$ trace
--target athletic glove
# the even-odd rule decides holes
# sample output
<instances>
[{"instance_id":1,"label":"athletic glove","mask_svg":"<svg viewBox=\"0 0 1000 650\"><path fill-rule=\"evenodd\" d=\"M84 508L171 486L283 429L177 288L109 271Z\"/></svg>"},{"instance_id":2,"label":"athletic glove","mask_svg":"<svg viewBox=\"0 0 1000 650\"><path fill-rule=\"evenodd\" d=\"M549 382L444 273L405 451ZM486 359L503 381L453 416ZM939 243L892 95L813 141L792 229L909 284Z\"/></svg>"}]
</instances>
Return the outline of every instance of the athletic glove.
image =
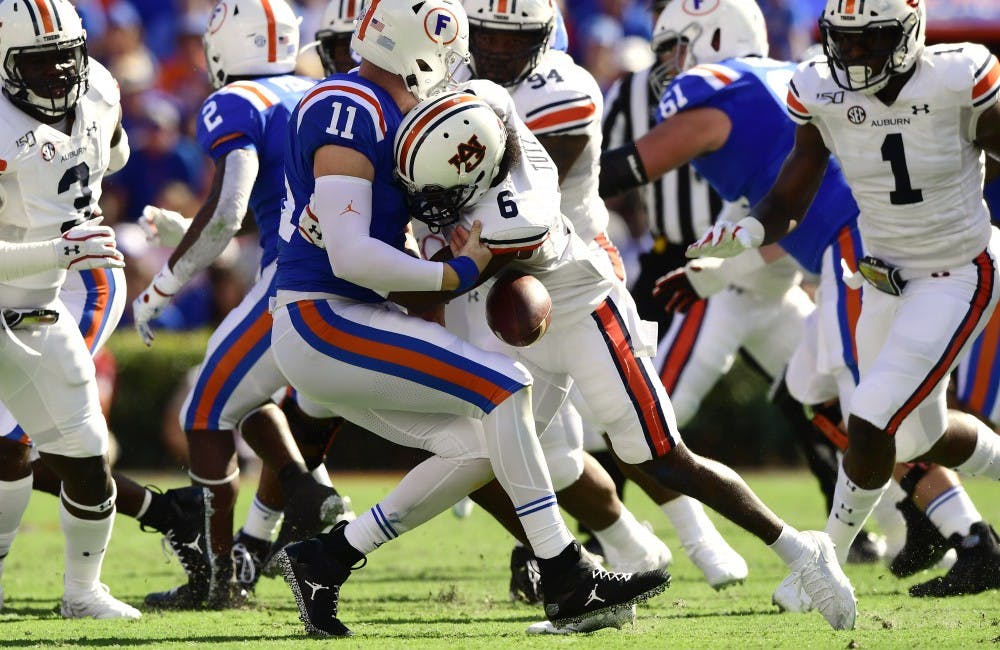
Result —
<instances>
[{"instance_id":1,"label":"athletic glove","mask_svg":"<svg viewBox=\"0 0 1000 650\"><path fill-rule=\"evenodd\" d=\"M697 241L689 246L685 255L690 258L705 257L715 257L726 258L735 256L747 249L759 247L763 241L765 233L763 225L753 217L747 217L734 224L725 220L720 220Z\"/></svg>"},{"instance_id":2,"label":"athletic glove","mask_svg":"<svg viewBox=\"0 0 1000 650\"><path fill-rule=\"evenodd\" d=\"M111 227L100 225L103 217L98 217L68 229L60 238L51 241L52 249L55 253L56 267L71 270L82 270L98 268L125 268L124 256L116 247L115 233Z\"/></svg>"},{"instance_id":3,"label":"athletic glove","mask_svg":"<svg viewBox=\"0 0 1000 650\"><path fill-rule=\"evenodd\" d=\"M307 206L300 215L298 229L300 233L307 241L320 248L325 250L325 243L323 240L323 233L320 223L311 208Z\"/></svg>"},{"instance_id":4,"label":"athletic glove","mask_svg":"<svg viewBox=\"0 0 1000 650\"><path fill-rule=\"evenodd\" d=\"M672 311L683 314L700 298L688 278L688 270L685 266L674 270L661 277L657 280L652 293L656 297L666 298L665 311Z\"/></svg>"},{"instance_id":5,"label":"athletic glove","mask_svg":"<svg viewBox=\"0 0 1000 650\"><path fill-rule=\"evenodd\" d=\"M145 205L139 223L145 234L147 240L151 245L175 248L180 242L191 224L191 220L176 212L164 209L151 205Z\"/></svg>"},{"instance_id":6,"label":"athletic glove","mask_svg":"<svg viewBox=\"0 0 1000 650\"><path fill-rule=\"evenodd\" d=\"M163 268L159 271L147 288L134 300L133 305L134 326L147 347L151 346L155 337L151 327L151 321L157 318L169 303L173 296L183 285L176 278L170 269L168 264L164 264Z\"/></svg>"}]
</instances>

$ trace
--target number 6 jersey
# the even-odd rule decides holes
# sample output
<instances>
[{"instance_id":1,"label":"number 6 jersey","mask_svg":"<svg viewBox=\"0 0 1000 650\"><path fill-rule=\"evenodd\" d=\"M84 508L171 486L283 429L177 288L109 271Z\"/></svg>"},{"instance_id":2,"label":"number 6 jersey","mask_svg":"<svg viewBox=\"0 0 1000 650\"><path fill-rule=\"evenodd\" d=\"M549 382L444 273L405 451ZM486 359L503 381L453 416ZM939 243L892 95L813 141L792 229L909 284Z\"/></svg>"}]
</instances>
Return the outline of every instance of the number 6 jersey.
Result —
<instances>
[{"instance_id":1,"label":"number 6 jersey","mask_svg":"<svg viewBox=\"0 0 1000 650\"><path fill-rule=\"evenodd\" d=\"M977 117L997 100L1000 83L1000 65L984 46L967 43L928 46L896 100L887 106L875 96L842 90L833 79L824 56L800 64L792 79L787 99L788 114L799 124L815 124L829 149L837 157L860 209L859 227L867 252L892 264L916 270L938 270L968 263L985 249L990 238L990 217L982 197L985 158L973 141Z\"/></svg>"},{"instance_id":2,"label":"number 6 jersey","mask_svg":"<svg viewBox=\"0 0 1000 650\"><path fill-rule=\"evenodd\" d=\"M0 235L0 240L23 243L59 238L63 224L79 222L92 216L101 195L101 181L109 163L111 138L119 121L120 90L109 72L95 60L89 59L89 87L72 112L75 118L69 135L35 119L16 107L5 96L0 101ZM11 294L7 287L48 290L53 300L66 272L58 269L0 284L0 302L10 306Z\"/></svg>"}]
</instances>

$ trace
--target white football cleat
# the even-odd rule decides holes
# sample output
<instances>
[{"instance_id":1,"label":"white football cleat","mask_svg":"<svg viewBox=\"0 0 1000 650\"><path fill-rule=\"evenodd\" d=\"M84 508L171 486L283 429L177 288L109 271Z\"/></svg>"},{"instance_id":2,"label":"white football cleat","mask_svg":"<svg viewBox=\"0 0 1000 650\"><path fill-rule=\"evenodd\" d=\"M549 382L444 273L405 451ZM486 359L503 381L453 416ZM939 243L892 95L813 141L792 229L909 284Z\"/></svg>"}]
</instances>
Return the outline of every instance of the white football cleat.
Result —
<instances>
[{"instance_id":1,"label":"white football cleat","mask_svg":"<svg viewBox=\"0 0 1000 650\"><path fill-rule=\"evenodd\" d=\"M857 605L852 584L844 573L837 559L834 545L828 534L818 531L805 531L800 534L809 547L801 556L790 565L793 574L789 577L799 580L803 591L809 596L814 608L818 610L832 627L837 630L849 630L854 628L857 611Z\"/></svg>"},{"instance_id":2,"label":"white football cleat","mask_svg":"<svg viewBox=\"0 0 1000 650\"><path fill-rule=\"evenodd\" d=\"M135 608L113 597L110 593L108 586L102 583L98 583L90 591L64 595L61 604L61 615L66 618L123 619L137 620L141 618L141 613Z\"/></svg>"},{"instance_id":3,"label":"white football cleat","mask_svg":"<svg viewBox=\"0 0 1000 650\"><path fill-rule=\"evenodd\" d=\"M684 546L685 553L692 562L701 570L709 584L716 590L720 590L735 584L741 584L746 580L748 573L748 568L744 559L719 535L713 535Z\"/></svg>"},{"instance_id":4,"label":"white football cleat","mask_svg":"<svg viewBox=\"0 0 1000 650\"><path fill-rule=\"evenodd\" d=\"M608 544L603 544L604 556L604 561L611 571L622 573L634 573L668 568L673 559L672 553L665 543L643 524L633 529L635 543L626 548L616 548Z\"/></svg>"},{"instance_id":5,"label":"white football cleat","mask_svg":"<svg viewBox=\"0 0 1000 650\"><path fill-rule=\"evenodd\" d=\"M636 613L636 607L633 603L630 607L614 611L610 611L595 615L578 622L566 625L562 627L557 627L547 620L532 624L525 630L529 634L555 634L562 635L569 634L586 633L609 627L620 629L626 624L634 624Z\"/></svg>"},{"instance_id":6,"label":"white football cleat","mask_svg":"<svg viewBox=\"0 0 1000 650\"><path fill-rule=\"evenodd\" d=\"M802 613L808 612L813 609L812 602L808 595L802 590L802 586L798 574L793 573L786 577L775 590L772 595L772 603L777 606L781 612Z\"/></svg>"},{"instance_id":7,"label":"white football cleat","mask_svg":"<svg viewBox=\"0 0 1000 650\"><path fill-rule=\"evenodd\" d=\"M462 499L452 506L452 512L455 517L459 519L464 519L469 517L474 507L474 503L470 497L467 496Z\"/></svg>"}]
</instances>

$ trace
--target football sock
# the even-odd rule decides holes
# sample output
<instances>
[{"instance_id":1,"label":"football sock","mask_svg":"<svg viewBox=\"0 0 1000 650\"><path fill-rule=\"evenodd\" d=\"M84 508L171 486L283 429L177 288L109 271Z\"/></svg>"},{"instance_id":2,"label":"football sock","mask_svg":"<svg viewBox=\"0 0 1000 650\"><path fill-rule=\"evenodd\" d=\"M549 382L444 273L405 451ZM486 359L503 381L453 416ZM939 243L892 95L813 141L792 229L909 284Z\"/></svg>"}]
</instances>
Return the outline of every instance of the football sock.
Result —
<instances>
[{"instance_id":1,"label":"football sock","mask_svg":"<svg viewBox=\"0 0 1000 650\"><path fill-rule=\"evenodd\" d=\"M352 521L345 527L345 536L349 544L363 554L367 554L383 544L416 527L448 509L459 500L493 479L490 461L483 459L448 459L432 456L408 472L394 489L375 506Z\"/></svg>"},{"instance_id":2,"label":"football sock","mask_svg":"<svg viewBox=\"0 0 1000 650\"><path fill-rule=\"evenodd\" d=\"M30 473L26 477L13 481L0 481L0 523L0 573L2 573L4 559L9 552L17 533L20 522L26 509L31 495L33 478Z\"/></svg>"},{"instance_id":3,"label":"football sock","mask_svg":"<svg viewBox=\"0 0 1000 650\"><path fill-rule=\"evenodd\" d=\"M283 516L283 511L273 509L262 503L259 498L255 495L242 528L245 533L256 538L266 540L273 540L277 533Z\"/></svg>"},{"instance_id":4,"label":"football sock","mask_svg":"<svg viewBox=\"0 0 1000 650\"><path fill-rule=\"evenodd\" d=\"M560 512L535 428L531 405L531 390L529 386L513 394L500 404L483 421L488 452L494 473L511 500L537 558L552 558L564 550L573 540Z\"/></svg>"},{"instance_id":5,"label":"football sock","mask_svg":"<svg viewBox=\"0 0 1000 650\"><path fill-rule=\"evenodd\" d=\"M906 533L906 522L902 514L896 506L902 500L909 497L902 487L894 480L889 483L888 488L873 510L872 517L886 538L887 554L890 558L905 545Z\"/></svg>"},{"instance_id":6,"label":"football sock","mask_svg":"<svg viewBox=\"0 0 1000 650\"><path fill-rule=\"evenodd\" d=\"M620 518L603 530L592 530L593 534L605 549L615 549L630 555L635 552L640 551L636 541L641 532L637 533L637 529L644 532L642 525L623 504Z\"/></svg>"},{"instance_id":7,"label":"football sock","mask_svg":"<svg viewBox=\"0 0 1000 650\"><path fill-rule=\"evenodd\" d=\"M891 481L880 487L873 490L865 490L853 483L846 475L841 462L838 471L838 476L833 499L833 506L824 531L829 534L836 547L837 558L841 565L845 565L852 542L869 517Z\"/></svg>"},{"instance_id":8,"label":"football sock","mask_svg":"<svg viewBox=\"0 0 1000 650\"><path fill-rule=\"evenodd\" d=\"M768 546L779 556L786 565L790 567L808 548L799 532L794 528L785 524L782 529L777 540Z\"/></svg>"},{"instance_id":9,"label":"football sock","mask_svg":"<svg viewBox=\"0 0 1000 650\"><path fill-rule=\"evenodd\" d=\"M956 485L947 489L928 503L925 510L926 515L946 539L956 533L963 537L968 535L972 524L983 520L982 516L978 511L962 485Z\"/></svg>"},{"instance_id":10,"label":"football sock","mask_svg":"<svg viewBox=\"0 0 1000 650\"><path fill-rule=\"evenodd\" d=\"M95 520L80 519L69 512L60 498L59 509L60 526L65 538L65 565L64 584L67 592L87 591L93 588L99 581L103 559L111 536L114 520L115 509L112 507L104 518Z\"/></svg>"},{"instance_id":11,"label":"football sock","mask_svg":"<svg viewBox=\"0 0 1000 650\"><path fill-rule=\"evenodd\" d=\"M958 472L967 476L984 476L994 480L1000 479L1000 436L984 423L977 421L977 439L975 447L969 458L954 468Z\"/></svg>"},{"instance_id":12,"label":"football sock","mask_svg":"<svg viewBox=\"0 0 1000 650\"><path fill-rule=\"evenodd\" d=\"M661 509L674 527L681 543L684 548L696 543L703 539L720 536L715 526L708 516L700 502L690 497L683 495L659 505Z\"/></svg>"}]
</instances>

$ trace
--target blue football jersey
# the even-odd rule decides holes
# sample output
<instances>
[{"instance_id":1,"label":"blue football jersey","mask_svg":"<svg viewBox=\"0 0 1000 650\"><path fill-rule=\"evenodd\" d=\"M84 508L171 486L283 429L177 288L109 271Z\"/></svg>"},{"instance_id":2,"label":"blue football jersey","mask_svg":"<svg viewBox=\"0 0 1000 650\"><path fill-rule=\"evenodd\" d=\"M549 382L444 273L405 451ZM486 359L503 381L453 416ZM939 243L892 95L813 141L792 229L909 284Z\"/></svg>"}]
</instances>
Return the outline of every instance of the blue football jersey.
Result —
<instances>
[{"instance_id":1,"label":"blue football jersey","mask_svg":"<svg viewBox=\"0 0 1000 650\"><path fill-rule=\"evenodd\" d=\"M786 114L785 97L795 64L764 58L734 58L715 64L698 65L675 78L665 90L658 107L658 117L662 121L681 111L702 107L711 107L725 112L732 122L730 137L721 149L693 159L692 164L723 198L733 202L745 197L753 207L763 198L775 181L782 165L794 142L796 125ZM836 161L831 158L824 180L802 224L779 243L807 270L818 274L823 251L846 224L857 218L858 209Z\"/></svg>"},{"instance_id":2,"label":"blue football jersey","mask_svg":"<svg viewBox=\"0 0 1000 650\"><path fill-rule=\"evenodd\" d=\"M366 302L380 302L384 298L372 290L337 277L333 272L326 250L319 248L304 238L297 228L301 215L308 207L314 191L313 160L316 150L327 144L351 148L366 156L372 162L375 172L372 190L372 216L369 235L402 251L409 217L404 200L404 190L394 181L393 143L403 116L395 102L383 89L353 72L336 74L319 83L305 94L291 117L286 147L286 173L287 193L280 240L276 285L279 290L331 293ZM337 236L336 232L324 232L324 238L329 239Z\"/></svg>"},{"instance_id":3,"label":"blue football jersey","mask_svg":"<svg viewBox=\"0 0 1000 650\"><path fill-rule=\"evenodd\" d=\"M259 160L259 170L250 195L249 206L257 223L262 251L262 267L276 259L279 219L284 192L283 188L285 144L289 117L304 92L315 84L315 80L291 75L282 75L233 82L216 91L203 102L197 128L197 138L204 151L217 162L232 150L247 148L256 150Z\"/></svg>"},{"instance_id":4,"label":"blue football jersey","mask_svg":"<svg viewBox=\"0 0 1000 650\"><path fill-rule=\"evenodd\" d=\"M990 210L993 223L1000 226L1000 176L985 185L984 190L984 198Z\"/></svg>"}]
</instances>

